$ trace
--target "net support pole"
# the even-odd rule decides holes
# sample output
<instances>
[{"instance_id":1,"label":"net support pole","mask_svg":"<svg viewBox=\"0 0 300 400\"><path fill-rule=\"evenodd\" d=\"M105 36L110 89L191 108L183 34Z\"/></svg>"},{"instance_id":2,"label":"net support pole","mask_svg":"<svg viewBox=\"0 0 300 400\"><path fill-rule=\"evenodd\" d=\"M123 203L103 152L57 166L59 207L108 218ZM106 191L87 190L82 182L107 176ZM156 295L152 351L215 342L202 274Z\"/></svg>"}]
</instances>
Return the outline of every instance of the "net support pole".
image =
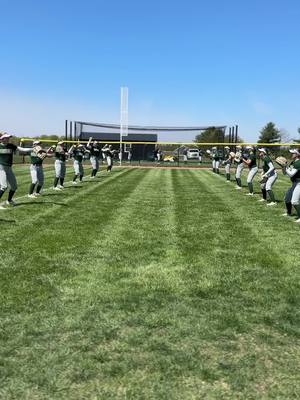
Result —
<instances>
[{"instance_id":1,"label":"net support pole","mask_svg":"<svg viewBox=\"0 0 300 400\"><path fill-rule=\"evenodd\" d=\"M72 137L72 121L70 121L69 124L69 135L71 141L72 139L71 140Z\"/></svg>"},{"instance_id":2,"label":"net support pole","mask_svg":"<svg viewBox=\"0 0 300 400\"><path fill-rule=\"evenodd\" d=\"M71 142L73 139L73 131L72 127L73 129L72 123L70 120L70 129L71 127L69 135Z\"/></svg>"},{"instance_id":3,"label":"net support pole","mask_svg":"<svg viewBox=\"0 0 300 400\"><path fill-rule=\"evenodd\" d=\"M120 114L120 148L119 152L120 156L120 167L122 164L123 146L122 142L123 138L123 136L127 137L128 135L128 88L126 87L121 87L121 93Z\"/></svg>"},{"instance_id":4,"label":"net support pole","mask_svg":"<svg viewBox=\"0 0 300 400\"><path fill-rule=\"evenodd\" d=\"M65 120L65 139L67 142L68 138L68 120Z\"/></svg>"},{"instance_id":5,"label":"net support pole","mask_svg":"<svg viewBox=\"0 0 300 400\"><path fill-rule=\"evenodd\" d=\"M239 142L238 141L238 125L236 125L235 128L235 143Z\"/></svg>"}]
</instances>

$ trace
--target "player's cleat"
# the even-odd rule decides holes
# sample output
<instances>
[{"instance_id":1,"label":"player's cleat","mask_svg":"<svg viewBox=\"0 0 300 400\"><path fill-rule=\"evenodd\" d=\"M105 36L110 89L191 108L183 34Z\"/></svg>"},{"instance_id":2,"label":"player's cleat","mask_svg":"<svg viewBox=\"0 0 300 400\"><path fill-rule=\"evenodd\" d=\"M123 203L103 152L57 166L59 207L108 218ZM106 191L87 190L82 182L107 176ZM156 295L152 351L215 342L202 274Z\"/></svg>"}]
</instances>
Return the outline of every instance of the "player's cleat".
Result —
<instances>
[{"instance_id":1,"label":"player's cleat","mask_svg":"<svg viewBox=\"0 0 300 400\"><path fill-rule=\"evenodd\" d=\"M75 181L72 182L73 185L77 185L78 183Z\"/></svg>"},{"instance_id":2,"label":"player's cleat","mask_svg":"<svg viewBox=\"0 0 300 400\"><path fill-rule=\"evenodd\" d=\"M289 214L286 212L280 215L287 217L291 217L291 214Z\"/></svg>"},{"instance_id":3,"label":"player's cleat","mask_svg":"<svg viewBox=\"0 0 300 400\"><path fill-rule=\"evenodd\" d=\"M241 190L243 188L239 186L236 186L235 189L237 190Z\"/></svg>"},{"instance_id":4,"label":"player's cleat","mask_svg":"<svg viewBox=\"0 0 300 400\"><path fill-rule=\"evenodd\" d=\"M0 205L0 210L5 210L7 208L2 205Z\"/></svg>"},{"instance_id":5,"label":"player's cleat","mask_svg":"<svg viewBox=\"0 0 300 400\"><path fill-rule=\"evenodd\" d=\"M262 198L257 201L259 202L265 202L266 200Z\"/></svg>"},{"instance_id":6,"label":"player's cleat","mask_svg":"<svg viewBox=\"0 0 300 400\"><path fill-rule=\"evenodd\" d=\"M247 193L246 196L254 196L254 193Z\"/></svg>"},{"instance_id":7,"label":"player's cleat","mask_svg":"<svg viewBox=\"0 0 300 400\"><path fill-rule=\"evenodd\" d=\"M57 187L62 190L63 188L64 190L64 186L60 185L57 186Z\"/></svg>"},{"instance_id":8,"label":"player's cleat","mask_svg":"<svg viewBox=\"0 0 300 400\"><path fill-rule=\"evenodd\" d=\"M35 193L34 196L37 197L41 196L41 193Z\"/></svg>"},{"instance_id":9,"label":"player's cleat","mask_svg":"<svg viewBox=\"0 0 300 400\"><path fill-rule=\"evenodd\" d=\"M53 190L60 191L62 190L58 187L53 187Z\"/></svg>"},{"instance_id":10,"label":"player's cleat","mask_svg":"<svg viewBox=\"0 0 300 400\"><path fill-rule=\"evenodd\" d=\"M300 218L296 220L295 219L295 223L299 223L300 225Z\"/></svg>"},{"instance_id":11,"label":"player's cleat","mask_svg":"<svg viewBox=\"0 0 300 400\"><path fill-rule=\"evenodd\" d=\"M232 182L230 180L226 180L227 184L228 183Z\"/></svg>"},{"instance_id":12,"label":"player's cleat","mask_svg":"<svg viewBox=\"0 0 300 400\"><path fill-rule=\"evenodd\" d=\"M12 200L8 201L8 199L5 204L8 206L15 207L17 204Z\"/></svg>"},{"instance_id":13,"label":"player's cleat","mask_svg":"<svg viewBox=\"0 0 300 400\"><path fill-rule=\"evenodd\" d=\"M29 198L36 199L36 196L33 194L28 194L27 198L28 197Z\"/></svg>"},{"instance_id":14,"label":"player's cleat","mask_svg":"<svg viewBox=\"0 0 300 400\"><path fill-rule=\"evenodd\" d=\"M277 204L277 202L271 202L266 205L268 206L276 206Z\"/></svg>"}]
</instances>

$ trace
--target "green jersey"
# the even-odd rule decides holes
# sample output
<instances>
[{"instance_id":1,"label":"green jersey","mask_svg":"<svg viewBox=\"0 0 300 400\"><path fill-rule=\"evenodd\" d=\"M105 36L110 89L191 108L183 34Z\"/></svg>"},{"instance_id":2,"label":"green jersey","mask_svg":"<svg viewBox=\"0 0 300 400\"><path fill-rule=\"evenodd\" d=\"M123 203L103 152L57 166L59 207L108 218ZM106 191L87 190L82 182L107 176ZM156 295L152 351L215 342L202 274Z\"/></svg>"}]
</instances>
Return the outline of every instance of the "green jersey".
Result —
<instances>
[{"instance_id":1,"label":"green jersey","mask_svg":"<svg viewBox=\"0 0 300 400\"><path fill-rule=\"evenodd\" d=\"M17 146L13 145L15 144L7 143L9 144L0 143L0 164L4 166L12 166L13 160L13 155L17 149Z\"/></svg>"},{"instance_id":2,"label":"green jersey","mask_svg":"<svg viewBox=\"0 0 300 400\"><path fill-rule=\"evenodd\" d=\"M220 160L220 155L218 151L216 151L212 153L212 156L213 160L218 161Z\"/></svg>"},{"instance_id":3,"label":"green jersey","mask_svg":"<svg viewBox=\"0 0 300 400\"><path fill-rule=\"evenodd\" d=\"M90 149L90 156L98 158L100 157L100 149L98 145L92 145L88 148Z\"/></svg>"},{"instance_id":4,"label":"green jersey","mask_svg":"<svg viewBox=\"0 0 300 400\"><path fill-rule=\"evenodd\" d=\"M62 161L65 162L66 160L66 153L64 147L60 145L57 145L55 149L55 156L56 160Z\"/></svg>"},{"instance_id":5,"label":"green jersey","mask_svg":"<svg viewBox=\"0 0 300 400\"><path fill-rule=\"evenodd\" d=\"M251 169L257 166L256 161L256 156L254 154L250 154L248 160L250 160L250 163L248 165L249 169Z\"/></svg>"},{"instance_id":6,"label":"green jersey","mask_svg":"<svg viewBox=\"0 0 300 400\"><path fill-rule=\"evenodd\" d=\"M272 163L273 165L271 158L267 156L267 158L266 156L263 160L263 172L266 173L270 168L269 164Z\"/></svg>"},{"instance_id":7,"label":"green jersey","mask_svg":"<svg viewBox=\"0 0 300 400\"><path fill-rule=\"evenodd\" d=\"M231 155L230 157L230 152L227 152L227 150L224 154L224 163L227 164L231 164L232 162Z\"/></svg>"},{"instance_id":8,"label":"green jersey","mask_svg":"<svg viewBox=\"0 0 300 400\"><path fill-rule=\"evenodd\" d=\"M294 182L300 181L300 159L296 160L291 164L291 166L298 171L297 172L292 178L291 176L291 181Z\"/></svg>"},{"instance_id":9,"label":"green jersey","mask_svg":"<svg viewBox=\"0 0 300 400\"><path fill-rule=\"evenodd\" d=\"M83 160L84 155L85 151L80 149L74 149L73 154L73 156L74 160L75 160L81 163Z\"/></svg>"},{"instance_id":10,"label":"green jersey","mask_svg":"<svg viewBox=\"0 0 300 400\"><path fill-rule=\"evenodd\" d=\"M30 154L31 164L38 165L42 165L43 161L43 159L39 158L36 153L37 152L32 151Z\"/></svg>"}]
</instances>

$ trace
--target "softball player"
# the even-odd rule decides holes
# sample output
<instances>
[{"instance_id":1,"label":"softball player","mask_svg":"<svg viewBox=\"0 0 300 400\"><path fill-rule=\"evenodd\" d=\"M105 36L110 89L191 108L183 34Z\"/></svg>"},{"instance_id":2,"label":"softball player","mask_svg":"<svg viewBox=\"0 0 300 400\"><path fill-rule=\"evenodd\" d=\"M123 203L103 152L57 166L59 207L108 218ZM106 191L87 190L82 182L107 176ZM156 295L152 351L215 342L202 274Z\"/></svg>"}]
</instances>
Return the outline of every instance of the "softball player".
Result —
<instances>
[{"instance_id":1,"label":"softball player","mask_svg":"<svg viewBox=\"0 0 300 400\"><path fill-rule=\"evenodd\" d=\"M64 146L64 142L63 141L59 141L55 147L54 149L55 157L55 176L53 188L55 190L60 190L64 188L64 181L66 173L66 161L68 153L67 152Z\"/></svg>"},{"instance_id":2,"label":"softball player","mask_svg":"<svg viewBox=\"0 0 300 400\"><path fill-rule=\"evenodd\" d=\"M42 143L39 141L33 141L33 147L30 152L31 165L30 168L31 178L32 182L29 188L29 192L28 197L31 198L35 198L40 195L40 192L44 184L44 179L43 162L45 158L49 155L52 150L52 146L46 151L42 149L40 145ZM37 191L34 193L35 186Z\"/></svg>"},{"instance_id":3,"label":"softball player","mask_svg":"<svg viewBox=\"0 0 300 400\"><path fill-rule=\"evenodd\" d=\"M219 174L220 156L217 147L212 147L211 153L212 163L213 172Z\"/></svg>"},{"instance_id":4,"label":"softball player","mask_svg":"<svg viewBox=\"0 0 300 400\"><path fill-rule=\"evenodd\" d=\"M253 180L258 171L257 163L256 162L257 158L256 157L254 148L251 146L246 147L246 150L250 151L249 152L249 156L246 160L246 158L242 158L244 163L248 165L249 171L247 178L247 182L249 191L250 192L245 195L252 196L254 195L253 184Z\"/></svg>"},{"instance_id":5,"label":"softball player","mask_svg":"<svg viewBox=\"0 0 300 400\"><path fill-rule=\"evenodd\" d=\"M162 153L160 149L158 149L157 154L157 163L161 163L160 162L162 158Z\"/></svg>"},{"instance_id":6,"label":"softball player","mask_svg":"<svg viewBox=\"0 0 300 400\"><path fill-rule=\"evenodd\" d=\"M226 181L229 182L230 182L230 169L232 162L232 156L230 152L230 148L229 146L225 146L224 149L225 150L224 155L224 159L223 164L225 165Z\"/></svg>"},{"instance_id":7,"label":"softball player","mask_svg":"<svg viewBox=\"0 0 300 400\"><path fill-rule=\"evenodd\" d=\"M100 151L99 145L97 141L94 141L92 144L90 140L89 143L87 145L87 150L89 151L90 155L90 160L92 167L91 178L95 178L98 171L99 171L99 167Z\"/></svg>"},{"instance_id":8,"label":"softball player","mask_svg":"<svg viewBox=\"0 0 300 400\"><path fill-rule=\"evenodd\" d=\"M202 150L199 149L199 154L198 156L199 166L202 162L202 153L203 155Z\"/></svg>"},{"instance_id":9,"label":"softball player","mask_svg":"<svg viewBox=\"0 0 300 400\"><path fill-rule=\"evenodd\" d=\"M262 148L258 149L259 153L259 157L263 160L263 170L261 175L262 179L261 186L262 196L263 196L259 201L259 202L263 202L267 200L267 195L269 196L270 202L266 205L271 206L272 206L277 204L275 198L272 188L278 176L272 161L270 157L268 155L266 149Z\"/></svg>"},{"instance_id":10,"label":"softball player","mask_svg":"<svg viewBox=\"0 0 300 400\"><path fill-rule=\"evenodd\" d=\"M128 151L128 162L131 163L132 157L132 148L129 148Z\"/></svg>"},{"instance_id":11,"label":"softball player","mask_svg":"<svg viewBox=\"0 0 300 400\"><path fill-rule=\"evenodd\" d=\"M13 197L17 189L17 184L16 179L14 173L12 169L13 159L13 155L18 151L21 153L29 151L30 149L23 148L15 145L9 142L12 135L5 133L0 137L0 200L9 185L10 188L7 200L5 204L10 206L14 206L17 204L13 201ZM0 205L0 209L4 209L6 208Z\"/></svg>"},{"instance_id":12,"label":"softball player","mask_svg":"<svg viewBox=\"0 0 300 400\"><path fill-rule=\"evenodd\" d=\"M282 215L287 216L291 216L292 212L292 206L296 209L297 214L297 218L296 223L300 223L300 150L294 149L289 151L292 155L292 162L289 168L283 168L283 172L291 178L292 185L289 189L286 194L285 199L286 208L287 212Z\"/></svg>"},{"instance_id":13,"label":"softball player","mask_svg":"<svg viewBox=\"0 0 300 400\"><path fill-rule=\"evenodd\" d=\"M113 157L117 150L112 150L112 145L106 145L101 149L102 153L104 153L105 154L107 163L107 171L110 172L111 172L113 164Z\"/></svg>"},{"instance_id":14,"label":"softball player","mask_svg":"<svg viewBox=\"0 0 300 400\"><path fill-rule=\"evenodd\" d=\"M236 145L236 152L235 156L234 161L237 165L236 170L235 176L236 182L236 189L241 190L242 188L241 178L242 172L244 168L244 163L242 157L242 147L238 145L237 147Z\"/></svg>"},{"instance_id":15,"label":"softball player","mask_svg":"<svg viewBox=\"0 0 300 400\"><path fill-rule=\"evenodd\" d=\"M183 156L184 164L187 164L188 158L187 157L187 153L188 151L186 147L184 147L183 152Z\"/></svg>"},{"instance_id":16,"label":"softball player","mask_svg":"<svg viewBox=\"0 0 300 400\"><path fill-rule=\"evenodd\" d=\"M73 182L74 185L78 183L76 181L79 176L79 178L81 183L84 175L84 169L82 163L86 150L84 146L82 144L76 145L78 146L73 145L70 149L68 153L73 157L74 161L73 165L74 169L74 173Z\"/></svg>"}]
</instances>

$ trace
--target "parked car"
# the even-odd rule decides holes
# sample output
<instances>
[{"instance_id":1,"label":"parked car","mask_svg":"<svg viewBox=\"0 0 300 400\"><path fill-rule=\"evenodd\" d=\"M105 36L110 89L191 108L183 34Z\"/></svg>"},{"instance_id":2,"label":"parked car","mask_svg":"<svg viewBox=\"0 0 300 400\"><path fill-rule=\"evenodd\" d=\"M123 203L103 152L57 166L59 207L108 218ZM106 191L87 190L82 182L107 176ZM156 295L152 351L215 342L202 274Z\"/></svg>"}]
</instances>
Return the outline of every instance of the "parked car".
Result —
<instances>
[{"instance_id":1,"label":"parked car","mask_svg":"<svg viewBox=\"0 0 300 400\"><path fill-rule=\"evenodd\" d=\"M188 148L187 154L187 158L190 159L199 159L199 149L193 148L189 149Z\"/></svg>"}]
</instances>

